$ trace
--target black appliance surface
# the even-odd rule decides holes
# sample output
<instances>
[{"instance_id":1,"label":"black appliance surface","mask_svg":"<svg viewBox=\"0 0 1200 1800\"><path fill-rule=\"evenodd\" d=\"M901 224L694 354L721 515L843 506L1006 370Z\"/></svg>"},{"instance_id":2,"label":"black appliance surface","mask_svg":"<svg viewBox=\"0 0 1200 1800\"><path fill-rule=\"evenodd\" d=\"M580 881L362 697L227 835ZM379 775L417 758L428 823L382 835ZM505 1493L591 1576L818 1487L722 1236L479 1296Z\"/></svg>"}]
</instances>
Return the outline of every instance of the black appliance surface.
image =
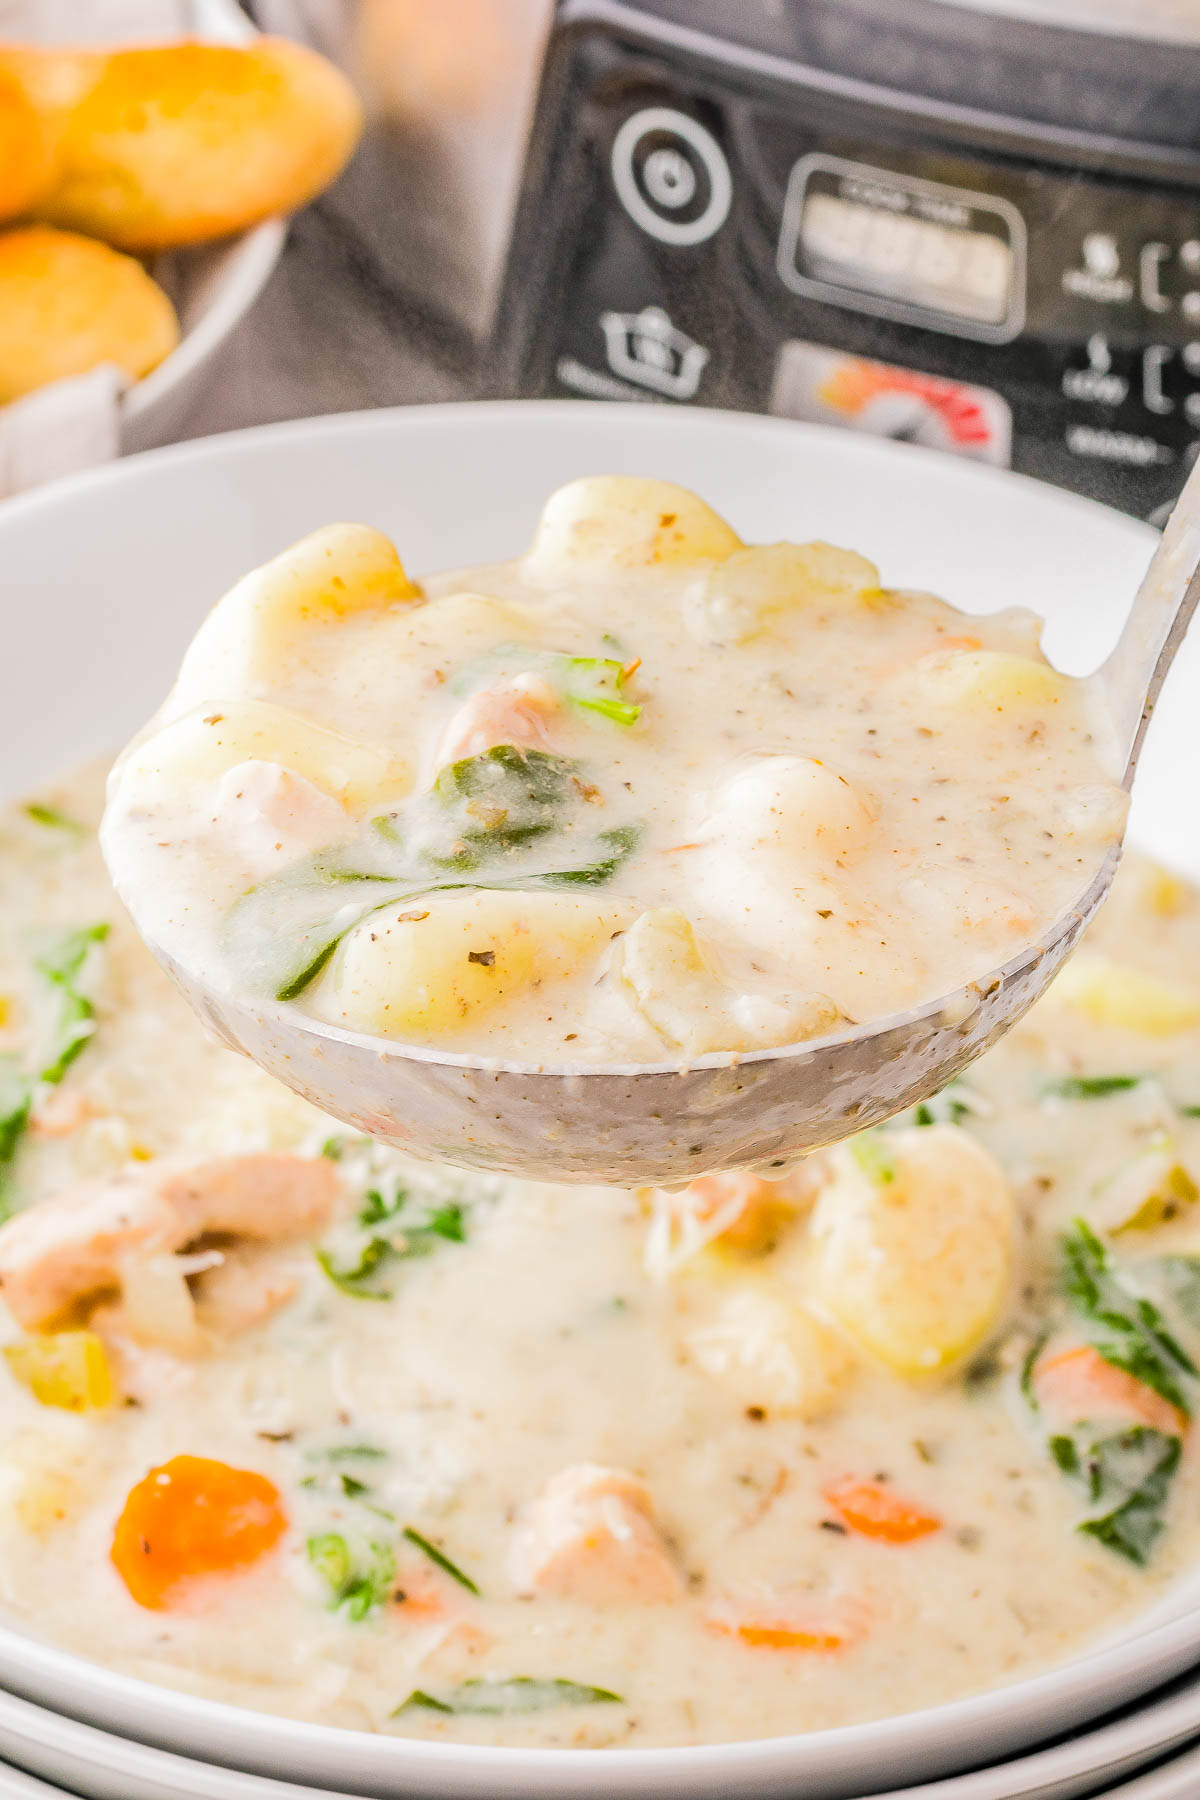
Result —
<instances>
[{"instance_id":1,"label":"black appliance surface","mask_svg":"<svg viewBox=\"0 0 1200 1800\"><path fill-rule=\"evenodd\" d=\"M493 347L493 391L715 405L813 418L918 441L1012 467L1152 517L1180 487L1200 440L1200 46L1061 29L928 0L562 0L550 41Z\"/></svg>"}]
</instances>

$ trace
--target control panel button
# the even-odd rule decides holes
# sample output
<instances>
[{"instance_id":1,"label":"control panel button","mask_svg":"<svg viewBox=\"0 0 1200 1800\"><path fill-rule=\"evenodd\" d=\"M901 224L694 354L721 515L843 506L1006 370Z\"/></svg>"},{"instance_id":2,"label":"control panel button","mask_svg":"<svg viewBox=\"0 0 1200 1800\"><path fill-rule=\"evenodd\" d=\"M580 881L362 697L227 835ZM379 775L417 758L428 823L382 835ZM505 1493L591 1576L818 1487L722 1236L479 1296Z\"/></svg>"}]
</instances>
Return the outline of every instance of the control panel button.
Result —
<instances>
[{"instance_id":1,"label":"control panel button","mask_svg":"<svg viewBox=\"0 0 1200 1800\"><path fill-rule=\"evenodd\" d=\"M644 232L666 244L681 247L698 245L714 235L726 221L732 201L733 187L728 161L714 136L694 118L672 107L648 107L628 117L618 131L612 147L611 170L616 192L626 212Z\"/></svg>"},{"instance_id":2,"label":"control panel button","mask_svg":"<svg viewBox=\"0 0 1200 1800\"><path fill-rule=\"evenodd\" d=\"M1114 357L1104 333L1094 333L1088 340L1085 353L1086 359L1082 366L1070 365L1063 371L1061 386L1065 397L1085 404L1112 407L1122 404L1128 396L1130 383L1126 375L1114 367Z\"/></svg>"}]
</instances>

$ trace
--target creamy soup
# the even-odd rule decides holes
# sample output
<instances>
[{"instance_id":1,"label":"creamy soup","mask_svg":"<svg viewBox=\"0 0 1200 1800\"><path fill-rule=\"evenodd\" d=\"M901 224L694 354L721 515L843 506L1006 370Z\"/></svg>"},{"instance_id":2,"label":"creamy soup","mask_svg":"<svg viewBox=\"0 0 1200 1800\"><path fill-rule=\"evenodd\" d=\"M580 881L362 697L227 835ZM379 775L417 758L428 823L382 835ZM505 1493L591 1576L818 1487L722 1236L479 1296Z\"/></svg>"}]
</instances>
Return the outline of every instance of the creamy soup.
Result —
<instances>
[{"instance_id":1,"label":"creamy soup","mask_svg":"<svg viewBox=\"0 0 1200 1800\"><path fill-rule=\"evenodd\" d=\"M109 888L94 838L100 778L70 781L0 823L4 1206L0 1238L0 1609L9 1622L146 1680L289 1716L402 1735L547 1747L699 1743L835 1726L942 1702L1060 1661L1145 1612L1197 1559L1200 1469L1188 1422L1200 1392L1200 898L1169 875L1132 862L1081 951L1026 1020L958 1082L894 1125L864 1134L774 1183L723 1175L673 1194L537 1185L423 1166L349 1135L204 1035L135 935Z\"/></svg>"},{"instance_id":2,"label":"creamy soup","mask_svg":"<svg viewBox=\"0 0 1200 1800\"><path fill-rule=\"evenodd\" d=\"M660 481L608 478L577 481L549 500L530 553L515 562L409 582L389 541L364 526L331 526L246 578L218 605L192 644L167 704L118 765L104 837L110 866L145 935L224 993L294 1003L325 1021L360 1032L549 1064L665 1060L789 1043L944 995L1000 965L1074 902L1122 828L1126 808L1093 692L1045 662L1036 617L1020 609L977 619L925 594L887 590L864 557L820 543L748 547L696 497Z\"/></svg>"}]
</instances>

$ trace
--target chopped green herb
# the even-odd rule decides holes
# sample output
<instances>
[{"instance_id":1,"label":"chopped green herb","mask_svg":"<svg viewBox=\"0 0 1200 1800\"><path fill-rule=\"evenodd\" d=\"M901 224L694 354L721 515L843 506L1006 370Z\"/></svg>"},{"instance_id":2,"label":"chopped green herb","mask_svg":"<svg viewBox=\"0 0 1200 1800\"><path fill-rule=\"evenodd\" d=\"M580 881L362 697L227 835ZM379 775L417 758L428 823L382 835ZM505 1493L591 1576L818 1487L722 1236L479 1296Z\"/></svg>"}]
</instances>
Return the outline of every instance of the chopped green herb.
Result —
<instances>
[{"instance_id":1,"label":"chopped green herb","mask_svg":"<svg viewBox=\"0 0 1200 1800\"><path fill-rule=\"evenodd\" d=\"M384 1238L372 1238L363 1248L357 1263L348 1268L338 1268L329 1252L319 1248L314 1251L317 1261L325 1275L339 1290L353 1298L386 1301L392 1297L391 1292L366 1285L393 1253L391 1245Z\"/></svg>"},{"instance_id":2,"label":"chopped green herb","mask_svg":"<svg viewBox=\"0 0 1200 1800\"><path fill-rule=\"evenodd\" d=\"M92 946L104 941L110 929L106 922L68 932L43 954L35 959L35 967L39 974L60 993L59 1014L50 1061L41 1071L40 1080L48 1084L57 1084L95 1031L95 1007L77 985Z\"/></svg>"},{"instance_id":3,"label":"chopped green herb","mask_svg":"<svg viewBox=\"0 0 1200 1800\"><path fill-rule=\"evenodd\" d=\"M308 1453L309 1460L320 1460L334 1462L354 1460L385 1460L388 1452L378 1447L367 1444L347 1444L330 1446L323 1449L313 1450Z\"/></svg>"},{"instance_id":4,"label":"chopped green herb","mask_svg":"<svg viewBox=\"0 0 1200 1800\"><path fill-rule=\"evenodd\" d=\"M330 1590L332 1610L339 1611L351 1622L360 1622L388 1598L395 1578L395 1556L390 1546L373 1541L368 1545L363 1558L356 1557L344 1536L339 1533L326 1533L309 1538L307 1545L309 1560Z\"/></svg>"},{"instance_id":5,"label":"chopped green herb","mask_svg":"<svg viewBox=\"0 0 1200 1800\"><path fill-rule=\"evenodd\" d=\"M13 1208L12 1166L30 1119L38 1085L57 1086L95 1032L95 1011L93 1003L77 986L92 946L104 941L110 927L103 923L66 932L35 959L35 969L57 994L58 1014L51 1032L44 1065L35 1075L23 1070L19 1059L12 1055L0 1056L0 1223Z\"/></svg>"},{"instance_id":6,"label":"chopped green herb","mask_svg":"<svg viewBox=\"0 0 1200 1800\"><path fill-rule=\"evenodd\" d=\"M87 828L80 822L56 808L42 803L33 802L26 805L23 809L27 817L36 823L65 833L78 840L87 834Z\"/></svg>"},{"instance_id":7,"label":"chopped green herb","mask_svg":"<svg viewBox=\"0 0 1200 1800\"><path fill-rule=\"evenodd\" d=\"M466 1242L465 1235L464 1210L463 1205L455 1203L446 1205L437 1209L429 1215L423 1229L449 1242L462 1243Z\"/></svg>"},{"instance_id":8,"label":"chopped green herb","mask_svg":"<svg viewBox=\"0 0 1200 1800\"><path fill-rule=\"evenodd\" d=\"M0 1224L4 1221L13 1211L12 1165L31 1116L34 1088L32 1080L22 1072L17 1057L6 1055L0 1058Z\"/></svg>"},{"instance_id":9,"label":"chopped green herb","mask_svg":"<svg viewBox=\"0 0 1200 1800\"><path fill-rule=\"evenodd\" d=\"M309 1561L332 1591L340 1593L351 1578L352 1564L349 1546L341 1534L327 1533L308 1538L306 1547Z\"/></svg>"},{"instance_id":10,"label":"chopped green herb","mask_svg":"<svg viewBox=\"0 0 1200 1800\"><path fill-rule=\"evenodd\" d=\"M887 1149L882 1135L876 1129L858 1133L848 1141L850 1152L862 1172L873 1182L880 1185L886 1185L895 1181L898 1173L897 1164Z\"/></svg>"},{"instance_id":11,"label":"chopped green herb","mask_svg":"<svg viewBox=\"0 0 1200 1800\"><path fill-rule=\"evenodd\" d=\"M598 714L621 726L630 727L638 721L642 708L624 699L624 690L627 677L625 665L616 660L590 657L568 657L561 659L564 665L564 691L569 701L578 707Z\"/></svg>"},{"instance_id":12,"label":"chopped green herb","mask_svg":"<svg viewBox=\"0 0 1200 1800\"><path fill-rule=\"evenodd\" d=\"M498 1680L478 1679L466 1681L452 1691L445 1700L416 1689L390 1716L396 1717L409 1710L426 1709L448 1714L484 1716L527 1713L558 1707L597 1704L625 1704L622 1696L608 1689L566 1680L513 1677Z\"/></svg>"},{"instance_id":13,"label":"chopped green herb","mask_svg":"<svg viewBox=\"0 0 1200 1800\"><path fill-rule=\"evenodd\" d=\"M926 1127L941 1123L960 1124L963 1120L976 1114L991 1111L984 1099L959 1078L954 1078L911 1111L911 1123L918 1127ZM902 1115L898 1123L905 1121L906 1115Z\"/></svg>"},{"instance_id":14,"label":"chopped green herb","mask_svg":"<svg viewBox=\"0 0 1200 1800\"><path fill-rule=\"evenodd\" d=\"M1131 1290L1112 1267L1106 1249L1083 1220L1077 1220L1064 1242L1063 1290L1078 1313L1090 1324L1093 1346L1104 1360L1142 1381L1189 1418L1192 1407L1182 1385L1184 1378L1197 1376L1196 1365L1168 1329L1158 1309L1147 1299Z\"/></svg>"},{"instance_id":15,"label":"chopped green herb","mask_svg":"<svg viewBox=\"0 0 1200 1800\"><path fill-rule=\"evenodd\" d=\"M367 1190L356 1223L367 1235L360 1249L357 1262L347 1266L338 1266L329 1250L317 1249L315 1253L320 1267L332 1283L350 1297L377 1300L389 1300L393 1290L379 1286L376 1278L387 1265L428 1255L442 1242L462 1244L466 1241L467 1208L459 1202L434 1205L421 1212L412 1205L412 1196L404 1185L397 1182L389 1196L377 1188ZM394 1228L385 1233L376 1229L383 1224Z\"/></svg>"},{"instance_id":16,"label":"chopped green herb","mask_svg":"<svg viewBox=\"0 0 1200 1800\"><path fill-rule=\"evenodd\" d=\"M345 1138L335 1135L326 1139L321 1147L320 1156L336 1162L341 1160L345 1149Z\"/></svg>"},{"instance_id":17,"label":"chopped green herb","mask_svg":"<svg viewBox=\"0 0 1200 1800\"><path fill-rule=\"evenodd\" d=\"M480 1591L475 1582L428 1539L410 1525L403 1529L403 1537L423 1553L439 1568L472 1594L479 1595Z\"/></svg>"},{"instance_id":18,"label":"chopped green herb","mask_svg":"<svg viewBox=\"0 0 1200 1800\"><path fill-rule=\"evenodd\" d=\"M412 1692L405 1701L392 1710L390 1717L397 1717L409 1710L424 1709L436 1711L445 1714L453 1714L455 1708L451 1705L441 1701L422 1690L418 1689Z\"/></svg>"},{"instance_id":19,"label":"chopped green herb","mask_svg":"<svg viewBox=\"0 0 1200 1800\"><path fill-rule=\"evenodd\" d=\"M1072 1100L1087 1100L1105 1098L1117 1093L1127 1091L1139 1086L1146 1077L1129 1074L1113 1074L1092 1076L1072 1076L1049 1079L1041 1084L1039 1091L1040 1097L1054 1097Z\"/></svg>"}]
</instances>

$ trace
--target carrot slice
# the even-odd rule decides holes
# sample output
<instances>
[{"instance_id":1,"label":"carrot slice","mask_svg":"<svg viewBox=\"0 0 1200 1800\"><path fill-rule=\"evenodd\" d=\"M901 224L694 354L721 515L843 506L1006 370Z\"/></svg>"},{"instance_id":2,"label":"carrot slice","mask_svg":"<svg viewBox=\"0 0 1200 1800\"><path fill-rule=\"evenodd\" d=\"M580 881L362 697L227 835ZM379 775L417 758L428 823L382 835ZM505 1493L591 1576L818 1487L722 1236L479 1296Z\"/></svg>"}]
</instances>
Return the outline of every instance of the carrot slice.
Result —
<instances>
[{"instance_id":1,"label":"carrot slice","mask_svg":"<svg viewBox=\"0 0 1200 1800\"><path fill-rule=\"evenodd\" d=\"M1038 1361L1033 1372L1033 1386L1039 1405L1069 1422L1114 1418L1144 1424L1170 1435L1183 1435L1187 1422L1181 1411L1141 1380L1107 1362L1092 1345L1081 1345Z\"/></svg>"},{"instance_id":2,"label":"carrot slice","mask_svg":"<svg viewBox=\"0 0 1200 1800\"><path fill-rule=\"evenodd\" d=\"M943 1525L940 1518L896 1494L882 1482L851 1477L847 1477L826 1487L824 1496L844 1524L852 1530L871 1539L892 1544L910 1543L935 1532Z\"/></svg>"},{"instance_id":3,"label":"carrot slice","mask_svg":"<svg viewBox=\"0 0 1200 1800\"><path fill-rule=\"evenodd\" d=\"M135 1602L147 1609L159 1611L172 1605L181 1586L195 1577L238 1570L253 1564L274 1547L288 1526L279 1491L263 1474L184 1454L151 1471L130 1491L115 1530L110 1557Z\"/></svg>"},{"instance_id":4,"label":"carrot slice","mask_svg":"<svg viewBox=\"0 0 1200 1800\"><path fill-rule=\"evenodd\" d=\"M831 1630L811 1629L746 1622L735 1627L732 1633L749 1646L830 1653L842 1649L849 1640Z\"/></svg>"},{"instance_id":5,"label":"carrot slice","mask_svg":"<svg viewBox=\"0 0 1200 1800\"><path fill-rule=\"evenodd\" d=\"M705 1624L711 1630L751 1648L830 1655L851 1648L863 1639L871 1624L872 1608L858 1595L842 1595L821 1601L808 1594L786 1595L756 1592L723 1596L706 1615Z\"/></svg>"}]
</instances>

